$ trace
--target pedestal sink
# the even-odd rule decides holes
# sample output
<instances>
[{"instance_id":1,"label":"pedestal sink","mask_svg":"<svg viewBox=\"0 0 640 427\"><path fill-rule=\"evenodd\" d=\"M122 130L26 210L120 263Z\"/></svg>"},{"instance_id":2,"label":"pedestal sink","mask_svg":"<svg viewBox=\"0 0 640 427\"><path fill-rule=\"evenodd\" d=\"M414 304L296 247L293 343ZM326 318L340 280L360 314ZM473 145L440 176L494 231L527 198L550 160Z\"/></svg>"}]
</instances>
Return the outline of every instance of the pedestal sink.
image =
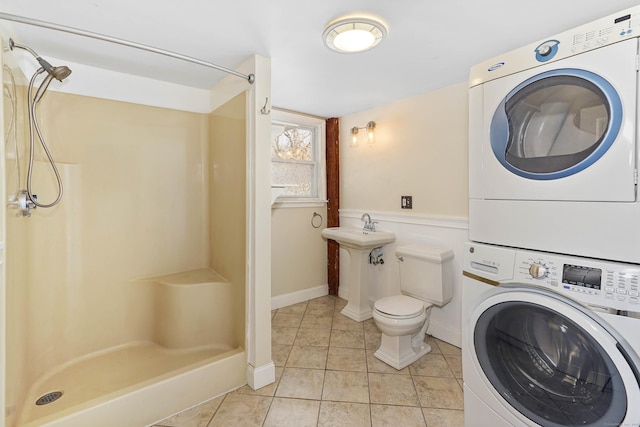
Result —
<instances>
[{"instance_id":1,"label":"pedestal sink","mask_svg":"<svg viewBox=\"0 0 640 427\"><path fill-rule=\"evenodd\" d=\"M324 238L337 241L339 245L347 250L350 256L348 278L349 282L348 297L348 303L341 313L350 318L359 322L372 318L372 312L369 302L369 281L368 276L369 254L372 249L383 246L394 241L396 236L392 233L383 231L369 231L347 227L333 227L324 229L321 233Z\"/></svg>"}]
</instances>

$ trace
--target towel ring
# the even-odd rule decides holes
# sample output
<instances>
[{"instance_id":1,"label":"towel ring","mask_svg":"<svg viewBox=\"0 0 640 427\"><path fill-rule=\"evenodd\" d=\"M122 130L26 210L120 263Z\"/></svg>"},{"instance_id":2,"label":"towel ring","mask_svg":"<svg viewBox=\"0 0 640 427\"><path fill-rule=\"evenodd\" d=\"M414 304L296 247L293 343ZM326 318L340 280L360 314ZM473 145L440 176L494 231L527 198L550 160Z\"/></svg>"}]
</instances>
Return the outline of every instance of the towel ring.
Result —
<instances>
[{"instance_id":1,"label":"towel ring","mask_svg":"<svg viewBox=\"0 0 640 427\"><path fill-rule=\"evenodd\" d=\"M323 218L322 215L321 215L316 212L314 212L311 220L311 224L313 228L319 228L321 227L323 222ZM317 220L316 222L316 218L320 218L319 222L316 226Z\"/></svg>"}]
</instances>

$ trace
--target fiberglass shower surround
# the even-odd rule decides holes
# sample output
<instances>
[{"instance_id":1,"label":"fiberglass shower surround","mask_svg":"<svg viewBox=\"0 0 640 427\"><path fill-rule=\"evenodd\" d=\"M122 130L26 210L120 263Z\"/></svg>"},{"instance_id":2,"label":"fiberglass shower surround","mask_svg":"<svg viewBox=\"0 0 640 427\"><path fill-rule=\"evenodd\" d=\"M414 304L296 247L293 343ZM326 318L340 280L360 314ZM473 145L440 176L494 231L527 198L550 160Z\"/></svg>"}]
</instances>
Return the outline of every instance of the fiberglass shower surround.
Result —
<instances>
[{"instance_id":1,"label":"fiberglass shower surround","mask_svg":"<svg viewBox=\"0 0 640 427\"><path fill-rule=\"evenodd\" d=\"M12 140L5 153L4 179L13 194L26 187L28 107L25 97L32 69L23 74L25 63L41 69L30 93L64 184L64 200L53 209L37 209L28 222L14 210L5 215L7 275L7 313L6 373L0 395L9 409L4 417L6 425L99 425L109 418L109 425L150 425L172 413L255 380L249 367L260 367L259 385L270 380L264 373L271 356L261 342L253 342L249 331L260 331L251 316L263 316L249 305L254 286L247 272L249 196L245 180L249 175L247 160L256 138L246 132L248 121L260 118L254 98L270 95L266 79L252 86L253 74L242 84L229 79L238 95L209 112L161 108L129 100L84 96L75 91L78 80L90 81L92 69L88 64L67 64L75 71L62 83L70 89L56 92L61 67L46 68L38 55L14 45L13 53L5 49L5 133L16 128L16 151ZM47 204L55 198L55 178L44 155L35 155L33 190ZM223 183L192 174L194 163L207 172L218 159L225 166ZM267 76L268 62L256 57L240 66ZM157 209L121 209L152 198ZM230 85L226 78L210 97L222 100ZM25 36L15 40L34 48L48 59L48 52ZM9 126L13 99L18 103L16 127ZM227 151L229 134L234 137L233 152ZM14 72L19 90L10 89ZM112 179L114 168L126 179ZM15 178L18 168L22 169L20 187ZM231 219L223 214L229 209L236 214ZM184 203L175 203L176 193ZM208 203L214 194L218 203Z\"/></svg>"}]
</instances>

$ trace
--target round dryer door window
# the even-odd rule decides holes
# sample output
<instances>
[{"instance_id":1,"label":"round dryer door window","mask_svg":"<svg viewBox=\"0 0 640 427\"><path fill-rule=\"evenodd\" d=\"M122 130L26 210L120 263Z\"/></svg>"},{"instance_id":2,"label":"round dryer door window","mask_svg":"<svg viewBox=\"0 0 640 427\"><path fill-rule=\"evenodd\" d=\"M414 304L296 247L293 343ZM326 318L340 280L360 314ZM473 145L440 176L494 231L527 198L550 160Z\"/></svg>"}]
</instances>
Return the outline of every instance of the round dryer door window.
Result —
<instances>
[{"instance_id":1,"label":"round dryer door window","mask_svg":"<svg viewBox=\"0 0 640 427\"><path fill-rule=\"evenodd\" d=\"M576 321L542 304L522 300L506 301L490 306L476 320L473 338L479 365L496 391L518 412L538 425L551 427L620 425L626 418L628 407L627 391L620 371L610 355L594 336Z\"/></svg>"},{"instance_id":2,"label":"round dryer door window","mask_svg":"<svg viewBox=\"0 0 640 427\"><path fill-rule=\"evenodd\" d=\"M581 69L561 69L542 73L526 80L509 93L501 103L493 116L490 126L491 147L496 157L508 170L522 177L540 180L558 179L574 174L588 167L599 159L611 146L618 134L622 121L622 105L619 97L611 84L596 74Z\"/></svg>"}]
</instances>

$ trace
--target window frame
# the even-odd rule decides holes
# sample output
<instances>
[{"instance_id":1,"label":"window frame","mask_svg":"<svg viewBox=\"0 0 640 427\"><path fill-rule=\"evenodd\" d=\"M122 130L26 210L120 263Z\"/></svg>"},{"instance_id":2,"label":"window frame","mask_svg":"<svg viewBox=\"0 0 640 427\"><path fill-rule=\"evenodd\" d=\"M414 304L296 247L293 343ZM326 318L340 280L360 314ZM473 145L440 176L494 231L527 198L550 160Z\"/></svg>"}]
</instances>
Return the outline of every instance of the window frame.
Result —
<instances>
[{"instance_id":1,"label":"window frame","mask_svg":"<svg viewBox=\"0 0 640 427\"><path fill-rule=\"evenodd\" d=\"M314 129L315 140L313 142L314 161L308 162L292 162L290 163L316 164L316 176L314 184L317 189L317 197L294 197L283 195L277 198L271 207L310 207L323 206L327 203L326 196L326 124L324 119L299 113L274 109L272 109L271 116L272 124L291 125L296 125ZM275 161L270 159L271 165ZM274 184L272 181L272 185L284 185L282 184ZM273 174L271 178L273 181Z\"/></svg>"}]
</instances>

